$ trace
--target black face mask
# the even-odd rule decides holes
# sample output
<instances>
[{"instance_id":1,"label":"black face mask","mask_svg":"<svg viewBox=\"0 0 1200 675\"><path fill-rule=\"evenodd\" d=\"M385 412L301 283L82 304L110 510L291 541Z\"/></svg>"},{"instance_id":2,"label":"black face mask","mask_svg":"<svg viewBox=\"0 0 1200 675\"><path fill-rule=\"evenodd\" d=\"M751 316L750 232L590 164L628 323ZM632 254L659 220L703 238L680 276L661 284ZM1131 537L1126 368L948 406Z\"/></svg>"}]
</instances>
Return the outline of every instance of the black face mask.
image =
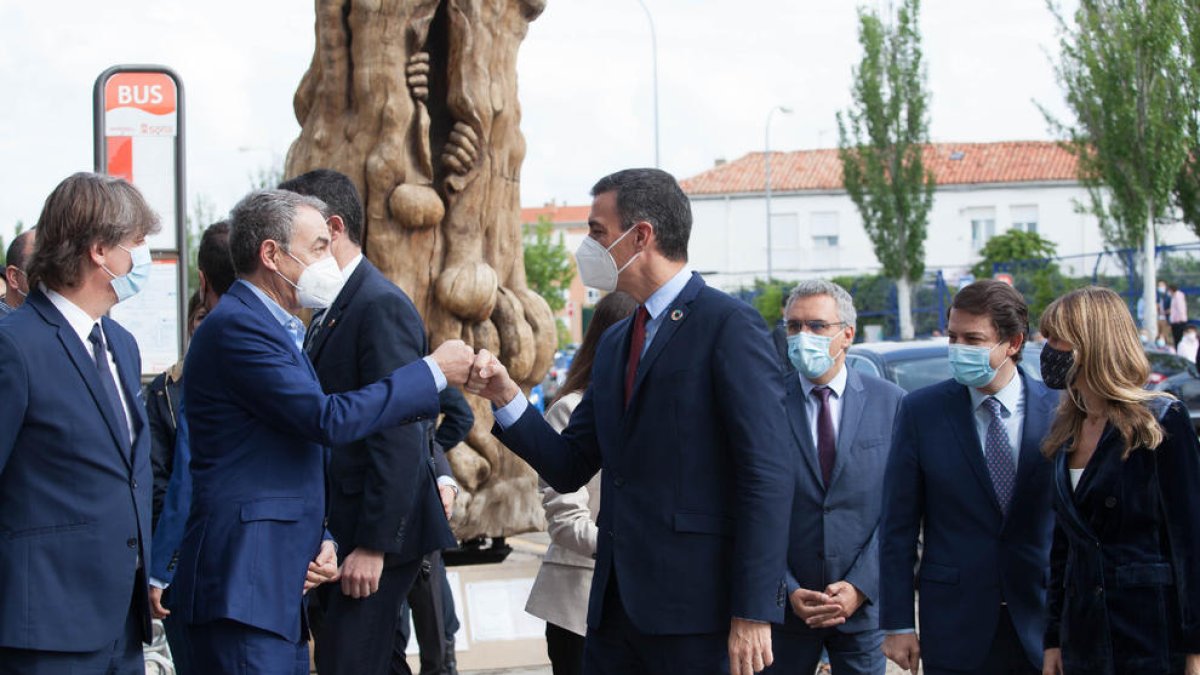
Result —
<instances>
[{"instance_id":1,"label":"black face mask","mask_svg":"<svg viewBox=\"0 0 1200 675\"><path fill-rule=\"evenodd\" d=\"M1042 348L1040 359L1041 372L1044 384L1051 389L1062 390L1068 386L1068 375L1074 364L1074 357L1073 352L1054 349L1045 343Z\"/></svg>"}]
</instances>

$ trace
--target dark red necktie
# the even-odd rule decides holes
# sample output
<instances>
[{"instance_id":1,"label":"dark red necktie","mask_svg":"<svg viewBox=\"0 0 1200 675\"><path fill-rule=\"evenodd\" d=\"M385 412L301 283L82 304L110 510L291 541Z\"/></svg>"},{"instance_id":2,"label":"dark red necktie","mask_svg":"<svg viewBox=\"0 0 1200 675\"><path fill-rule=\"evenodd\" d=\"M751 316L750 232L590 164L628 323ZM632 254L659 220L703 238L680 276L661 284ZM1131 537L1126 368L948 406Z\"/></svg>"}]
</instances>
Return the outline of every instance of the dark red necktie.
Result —
<instances>
[{"instance_id":1,"label":"dark red necktie","mask_svg":"<svg viewBox=\"0 0 1200 675\"><path fill-rule=\"evenodd\" d=\"M824 386L819 386L812 389L812 394L818 398L820 403L817 428L818 445L818 457L824 483L828 487L836 459L836 442L829 398L832 393L831 388Z\"/></svg>"},{"instance_id":2,"label":"dark red necktie","mask_svg":"<svg viewBox=\"0 0 1200 675\"><path fill-rule=\"evenodd\" d=\"M625 378L625 406L628 407L632 394L637 371L646 337L646 322L648 318L648 312L643 305L638 308L634 319L631 336L630 349Z\"/></svg>"}]
</instances>

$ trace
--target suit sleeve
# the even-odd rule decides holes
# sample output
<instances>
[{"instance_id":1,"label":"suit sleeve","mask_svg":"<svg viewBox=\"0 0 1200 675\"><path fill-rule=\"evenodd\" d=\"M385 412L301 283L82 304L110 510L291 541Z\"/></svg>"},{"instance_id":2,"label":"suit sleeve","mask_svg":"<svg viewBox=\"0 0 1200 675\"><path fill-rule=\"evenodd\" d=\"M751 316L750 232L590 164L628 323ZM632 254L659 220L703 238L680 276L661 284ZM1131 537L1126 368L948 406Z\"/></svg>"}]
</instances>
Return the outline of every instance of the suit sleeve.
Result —
<instances>
[{"instance_id":1,"label":"suit sleeve","mask_svg":"<svg viewBox=\"0 0 1200 675\"><path fill-rule=\"evenodd\" d=\"M1155 452L1159 485L1168 532L1172 564L1182 623L1182 638L1179 651L1189 654L1200 654L1200 444L1187 411L1182 403L1172 402L1161 421L1167 437Z\"/></svg>"},{"instance_id":2,"label":"suit sleeve","mask_svg":"<svg viewBox=\"0 0 1200 675\"><path fill-rule=\"evenodd\" d=\"M150 459L153 477L152 502L152 524L156 524L161 515L168 484L172 477L175 448L175 432L172 420L164 419L168 413L164 413L165 397L169 396L165 373L157 376L147 387L146 410L150 433Z\"/></svg>"},{"instance_id":3,"label":"suit sleeve","mask_svg":"<svg viewBox=\"0 0 1200 675\"><path fill-rule=\"evenodd\" d=\"M176 565L178 552L184 536L191 503L192 485L189 466L190 460L189 434L186 419L181 410L175 441L173 469L166 491L163 508L153 532L150 576L166 584L172 583Z\"/></svg>"},{"instance_id":4,"label":"suit sleeve","mask_svg":"<svg viewBox=\"0 0 1200 675\"><path fill-rule=\"evenodd\" d=\"M353 541L340 543L380 550L394 544L394 533L412 509L420 478L431 460L427 424L415 423L385 428L365 438L366 464L361 501ZM357 339L358 348L356 356L360 382L376 382L396 369L420 360L426 348L423 323L410 304L397 295L385 294L368 306Z\"/></svg>"},{"instance_id":5,"label":"suit sleeve","mask_svg":"<svg viewBox=\"0 0 1200 675\"><path fill-rule=\"evenodd\" d=\"M758 314L748 306L739 304L721 325L714 349L715 395L719 397L722 423L733 458L737 518L732 566L731 612L733 617L766 622L780 622L785 601L785 585L782 570L786 569L789 525L794 489L794 472L788 461L789 442L785 428L786 420L782 374L773 345Z\"/></svg>"},{"instance_id":6,"label":"suit sleeve","mask_svg":"<svg viewBox=\"0 0 1200 675\"><path fill-rule=\"evenodd\" d=\"M571 415L570 422L560 435L530 404L521 415L510 427L501 428L499 424L493 425L493 434L534 469L549 486L561 493L571 493L583 487L601 468L602 458L595 432L595 421L591 386ZM613 367L598 361L594 368Z\"/></svg>"},{"instance_id":7,"label":"suit sleeve","mask_svg":"<svg viewBox=\"0 0 1200 675\"><path fill-rule=\"evenodd\" d=\"M880 630L903 630L915 628L914 603L914 575L918 537L923 509L923 481L918 452L916 425L910 399L906 397L902 403L897 417L883 485L882 528L880 544L880 570L878 583L880 590Z\"/></svg>"},{"instance_id":8,"label":"suit sleeve","mask_svg":"<svg viewBox=\"0 0 1200 675\"><path fill-rule=\"evenodd\" d=\"M28 374L23 355L8 335L0 331L0 391L4 392L5 397L0 408L0 474L2 474L20 433L28 404L29 389Z\"/></svg>"},{"instance_id":9,"label":"suit sleeve","mask_svg":"<svg viewBox=\"0 0 1200 675\"><path fill-rule=\"evenodd\" d=\"M447 387L440 392L439 399L441 410L443 417L437 428L434 441L444 450L449 450L465 440L474 423L474 415L462 394L457 388Z\"/></svg>"},{"instance_id":10,"label":"suit sleeve","mask_svg":"<svg viewBox=\"0 0 1200 675\"><path fill-rule=\"evenodd\" d=\"M879 586L879 548L880 524L877 522L855 561L850 568L844 579L865 595L867 603L874 603L878 602ZM903 395L896 395L894 404L892 408L892 418L893 422L897 419Z\"/></svg>"},{"instance_id":11,"label":"suit sleeve","mask_svg":"<svg viewBox=\"0 0 1200 675\"><path fill-rule=\"evenodd\" d=\"M438 411L438 397L433 375L426 364L419 360L394 371L379 381L355 391L325 395L316 377L299 360L295 351L261 326L245 321L225 325L220 345L204 345L219 352L225 375L229 379L228 393L237 405L252 412L263 423L284 433L294 434L327 446L344 445L382 429L433 417Z\"/></svg>"},{"instance_id":12,"label":"suit sleeve","mask_svg":"<svg viewBox=\"0 0 1200 675\"><path fill-rule=\"evenodd\" d=\"M1061 627L1064 593L1065 567L1068 550L1068 545L1065 534L1056 522L1054 529L1049 565L1049 586L1047 590L1047 619L1043 645L1044 649L1061 648Z\"/></svg>"}]
</instances>

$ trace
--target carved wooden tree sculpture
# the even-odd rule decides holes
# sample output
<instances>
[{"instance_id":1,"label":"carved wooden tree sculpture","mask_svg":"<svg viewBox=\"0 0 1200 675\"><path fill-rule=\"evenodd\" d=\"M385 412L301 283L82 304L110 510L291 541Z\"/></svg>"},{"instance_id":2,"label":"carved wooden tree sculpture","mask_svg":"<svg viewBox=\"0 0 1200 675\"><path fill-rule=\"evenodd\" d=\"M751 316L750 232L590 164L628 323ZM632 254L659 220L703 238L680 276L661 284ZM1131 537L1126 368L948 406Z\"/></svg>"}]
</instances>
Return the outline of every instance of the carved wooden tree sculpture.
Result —
<instances>
[{"instance_id":1,"label":"carved wooden tree sculpture","mask_svg":"<svg viewBox=\"0 0 1200 675\"><path fill-rule=\"evenodd\" d=\"M555 319L545 301L527 287L523 264L519 212L519 172L525 151L516 86L516 56L529 24L544 10L545 0L316 0L316 52L293 101L302 132L289 151L285 170L289 177L319 167L338 169L357 182L366 210L366 251L369 258L410 295L425 319L433 346L453 337L498 354L516 380L530 387L538 382L550 366L556 339ZM542 527L543 519L533 472L491 436L492 412L485 400L468 397L477 419L466 443L449 451L450 462L466 494L461 496L455 526L460 538L507 535Z\"/></svg>"}]
</instances>

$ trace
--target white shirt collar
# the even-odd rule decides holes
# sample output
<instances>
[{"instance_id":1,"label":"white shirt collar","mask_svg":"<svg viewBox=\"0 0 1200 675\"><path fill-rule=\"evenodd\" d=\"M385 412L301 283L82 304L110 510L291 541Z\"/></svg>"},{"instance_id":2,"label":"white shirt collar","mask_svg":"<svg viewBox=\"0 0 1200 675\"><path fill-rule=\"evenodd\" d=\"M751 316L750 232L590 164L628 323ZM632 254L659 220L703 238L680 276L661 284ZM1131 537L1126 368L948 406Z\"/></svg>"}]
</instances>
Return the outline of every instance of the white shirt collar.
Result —
<instances>
[{"instance_id":1,"label":"white shirt collar","mask_svg":"<svg viewBox=\"0 0 1200 675\"><path fill-rule=\"evenodd\" d=\"M644 304L651 319L655 319L671 305L680 294L691 278L692 271L685 265L677 274L661 286L646 300Z\"/></svg>"},{"instance_id":2,"label":"white shirt collar","mask_svg":"<svg viewBox=\"0 0 1200 675\"><path fill-rule=\"evenodd\" d=\"M990 395L984 393L975 388L968 388L972 404L972 412L977 411L986 399L993 395L1000 402L1006 412L1010 414L1016 411L1023 389L1023 385L1018 365L1014 364L1015 370L1009 383L996 394Z\"/></svg>"},{"instance_id":3,"label":"white shirt collar","mask_svg":"<svg viewBox=\"0 0 1200 675\"><path fill-rule=\"evenodd\" d=\"M843 363L837 375L829 382L825 386L829 387L838 399L842 399L848 380L847 366ZM805 397L811 396L813 389L821 385L817 385L798 373L797 372Z\"/></svg>"},{"instance_id":4,"label":"white shirt collar","mask_svg":"<svg viewBox=\"0 0 1200 675\"><path fill-rule=\"evenodd\" d=\"M89 346L89 340L93 325L99 324L99 319L94 319L85 311L59 293L42 285L41 289L54 306L63 316L71 327L78 335L85 346Z\"/></svg>"},{"instance_id":5,"label":"white shirt collar","mask_svg":"<svg viewBox=\"0 0 1200 675\"><path fill-rule=\"evenodd\" d=\"M344 280L348 281L363 259L363 255L360 251L341 271Z\"/></svg>"}]
</instances>

